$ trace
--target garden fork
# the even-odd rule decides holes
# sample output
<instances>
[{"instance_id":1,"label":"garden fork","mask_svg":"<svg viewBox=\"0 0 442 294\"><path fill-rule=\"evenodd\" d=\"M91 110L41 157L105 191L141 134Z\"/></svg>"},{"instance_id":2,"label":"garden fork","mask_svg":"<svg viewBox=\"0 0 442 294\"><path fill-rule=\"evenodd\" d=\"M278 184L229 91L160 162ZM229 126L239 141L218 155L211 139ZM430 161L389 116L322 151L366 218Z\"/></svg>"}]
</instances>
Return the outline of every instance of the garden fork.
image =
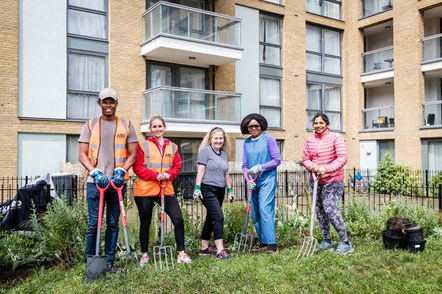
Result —
<instances>
[{"instance_id":1,"label":"garden fork","mask_svg":"<svg viewBox=\"0 0 442 294\"><path fill-rule=\"evenodd\" d=\"M316 202L317 197L318 181L319 177L317 177L313 172L312 175L314 181L314 185L312 198L311 211L310 232L310 236L305 236L304 239L300 252L298 254L297 259L304 258L311 256L315 251L318 245L318 243L317 239L313 237L314 221Z\"/></svg>"},{"instance_id":2,"label":"garden fork","mask_svg":"<svg viewBox=\"0 0 442 294\"><path fill-rule=\"evenodd\" d=\"M159 182L160 190L160 204L161 210L160 221L161 225L160 230L161 235L160 240L160 245L153 248L153 252L155 268L156 271L160 270L161 272L163 269L168 270L170 266L172 269L174 268L173 251L171 246L164 246L164 239L165 211L164 206L165 208L165 188L168 184L163 185L162 182Z\"/></svg>"},{"instance_id":3,"label":"garden fork","mask_svg":"<svg viewBox=\"0 0 442 294\"><path fill-rule=\"evenodd\" d=\"M138 256L135 252L131 252L130 247L127 229L126 216L122 192L124 185L117 187L111 179L110 183L114 190L117 191L118 199L120 208L120 212L122 223L124 237L126 250L126 254L120 255L120 267L122 271L126 271L129 266L134 268L139 267Z\"/></svg>"},{"instance_id":4,"label":"garden fork","mask_svg":"<svg viewBox=\"0 0 442 294\"><path fill-rule=\"evenodd\" d=\"M248 189L248 195L246 206L246 213L242 232L240 232L235 235L234 248L236 249L237 253L246 253L246 252L250 253L253 244L253 240L254 236L251 234L247 234L248 221L250 216L251 207L251 203L252 193L253 189ZM249 181L256 182L256 181L258 177L257 173L254 178L248 174L247 176Z\"/></svg>"}]
</instances>

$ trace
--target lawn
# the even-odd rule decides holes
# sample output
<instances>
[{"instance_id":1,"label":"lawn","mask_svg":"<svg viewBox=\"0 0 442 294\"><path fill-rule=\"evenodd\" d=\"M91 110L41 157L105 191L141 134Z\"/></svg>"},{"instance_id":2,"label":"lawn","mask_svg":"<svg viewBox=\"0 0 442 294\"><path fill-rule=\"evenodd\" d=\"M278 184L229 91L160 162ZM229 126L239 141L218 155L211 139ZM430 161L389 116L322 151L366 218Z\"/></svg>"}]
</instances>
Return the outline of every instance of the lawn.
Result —
<instances>
[{"instance_id":1,"label":"lawn","mask_svg":"<svg viewBox=\"0 0 442 294\"><path fill-rule=\"evenodd\" d=\"M140 269L130 269L127 274L118 274L110 275L89 285L83 283L84 264L79 264L70 269L53 268L35 270L30 277L11 288L0 287L0 292L9 293L168 293L336 293L442 293L442 238L427 238L424 252L412 253L401 250L384 250L380 240L368 241L361 240L353 242L356 251L353 255L340 256L331 252L322 252L301 260L295 260L300 246L281 249L277 255L269 256L263 253L255 253L237 256L229 260L217 261L212 257L199 257L194 254L192 265L177 264L175 269L167 272L156 272L153 263Z\"/></svg>"}]
</instances>

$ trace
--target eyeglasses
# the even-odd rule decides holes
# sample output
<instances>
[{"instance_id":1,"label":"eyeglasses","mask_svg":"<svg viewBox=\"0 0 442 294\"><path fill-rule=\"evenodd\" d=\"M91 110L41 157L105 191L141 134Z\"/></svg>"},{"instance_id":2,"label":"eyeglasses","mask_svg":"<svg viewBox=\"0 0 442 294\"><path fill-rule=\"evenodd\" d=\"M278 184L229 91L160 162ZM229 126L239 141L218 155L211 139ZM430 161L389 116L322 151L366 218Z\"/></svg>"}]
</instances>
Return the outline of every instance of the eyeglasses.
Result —
<instances>
[{"instance_id":1,"label":"eyeglasses","mask_svg":"<svg viewBox=\"0 0 442 294\"><path fill-rule=\"evenodd\" d=\"M250 125L246 127L249 129L260 129L260 125Z\"/></svg>"}]
</instances>

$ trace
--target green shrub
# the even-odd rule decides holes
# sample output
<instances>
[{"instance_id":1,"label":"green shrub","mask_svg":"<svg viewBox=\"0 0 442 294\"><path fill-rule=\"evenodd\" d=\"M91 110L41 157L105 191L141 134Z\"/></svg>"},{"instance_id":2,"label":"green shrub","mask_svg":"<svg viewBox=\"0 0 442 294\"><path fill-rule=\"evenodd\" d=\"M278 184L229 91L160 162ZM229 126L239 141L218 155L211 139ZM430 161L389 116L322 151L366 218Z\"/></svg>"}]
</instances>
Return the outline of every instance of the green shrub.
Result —
<instances>
[{"instance_id":1,"label":"green shrub","mask_svg":"<svg viewBox=\"0 0 442 294\"><path fill-rule=\"evenodd\" d=\"M441 184L442 186L442 171L440 171L433 177L432 177L431 181L431 185L433 188L434 193L435 195L439 195L439 188Z\"/></svg>"},{"instance_id":2,"label":"green shrub","mask_svg":"<svg viewBox=\"0 0 442 294\"><path fill-rule=\"evenodd\" d=\"M276 215L276 235L279 246L290 246L298 243L303 238L305 231L309 226L310 218L302 213L296 206L296 200L294 200L292 205L287 205L285 210L282 206L277 208ZM288 213L287 217L285 217L285 211L289 212Z\"/></svg>"},{"instance_id":3,"label":"green shrub","mask_svg":"<svg viewBox=\"0 0 442 294\"><path fill-rule=\"evenodd\" d=\"M376 175L374 179L371 184L374 190L379 193L389 194L404 195L415 195L419 192L418 181L416 177L412 174L410 166L395 164L391 155L388 151L383 156L379 164Z\"/></svg>"},{"instance_id":4,"label":"green shrub","mask_svg":"<svg viewBox=\"0 0 442 294\"><path fill-rule=\"evenodd\" d=\"M238 232L242 232L245 218L245 214L246 206L245 202L239 202L238 201L224 205L223 204L224 219L224 239L225 243L233 243L235 240L235 236ZM254 228L251 216L248 222L247 232L253 234L254 232Z\"/></svg>"}]
</instances>

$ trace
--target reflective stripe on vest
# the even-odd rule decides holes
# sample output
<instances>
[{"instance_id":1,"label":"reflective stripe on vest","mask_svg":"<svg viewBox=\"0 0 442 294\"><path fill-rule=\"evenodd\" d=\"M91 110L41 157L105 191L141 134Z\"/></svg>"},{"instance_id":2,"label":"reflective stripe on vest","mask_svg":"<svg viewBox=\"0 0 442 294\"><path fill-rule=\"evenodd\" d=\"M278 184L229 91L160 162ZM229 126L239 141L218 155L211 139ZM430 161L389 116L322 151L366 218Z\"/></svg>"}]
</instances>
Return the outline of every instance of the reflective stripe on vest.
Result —
<instances>
[{"instance_id":1,"label":"reflective stripe on vest","mask_svg":"<svg viewBox=\"0 0 442 294\"><path fill-rule=\"evenodd\" d=\"M130 122L123 119L117 117L116 124L116 130L114 140L114 155L115 167L123 167L128 155L127 146L127 139L129 134L129 130ZM91 133L89 144L88 156L94 168L97 164L98 158L101 142L101 117L88 121L89 129ZM127 181L129 177L128 171L124 177Z\"/></svg>"},{"instance_id":2,"label":"reflective stripe on vest","mask_svg":"<svg viewBox=\"0 0 442 294\"><path fill-rule=\"evenodd\" d=\"M177 151L177 145L173 143L165 145L165 148L163 156L159 151L157 145L153 142L147 140L138 143L140 147L144 153L144 167L149 169L158 173L163 173L167 171L173 167L173 163L175 155ZM160 188L157 181L145 181L138 178L135 188L134 192L134 196L158 196L160 193ZM171 195L175 194L173 186L171 181L169 181L165 189L165 195Z\"/></svg>"}]
</instances>

